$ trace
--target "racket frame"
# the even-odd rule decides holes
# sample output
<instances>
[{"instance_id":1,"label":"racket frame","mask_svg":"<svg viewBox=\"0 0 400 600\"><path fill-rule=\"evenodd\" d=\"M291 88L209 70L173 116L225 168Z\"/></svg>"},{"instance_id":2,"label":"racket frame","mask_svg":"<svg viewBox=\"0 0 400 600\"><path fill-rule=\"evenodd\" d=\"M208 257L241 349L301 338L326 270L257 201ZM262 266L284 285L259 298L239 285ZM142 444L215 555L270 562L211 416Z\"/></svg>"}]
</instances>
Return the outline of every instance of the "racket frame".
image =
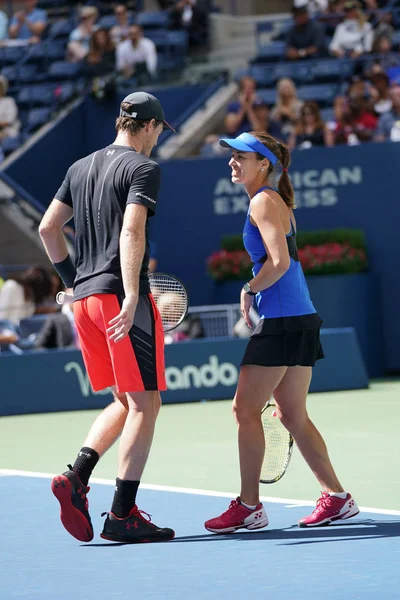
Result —
<instances>
[{"instance_id":1,"label":"racket frame","mask_svg":"<svg viewBox=\"0 0 400 600\"><path fill-rule=\"evenodd\" d=\"M186 299L186 306L185 311L182 315L179 321L172 327L166 327L163 321L163 328L165 333L172 331L178 327L184 320L188 314L189 306L189 294L187 289L184 283L177 277L173 275L163 272L159 272L149 273L149 280L150 288L153 298L154 298L151 288L151 281L153 277L159 276L171 279L178 282L182 287L185 293ZM173 293L173 289L169 292L164 293ZM156 300L154 299L155 303L158 309Z\"/></svg>"},{"instance_id":2,"label":"racket frame","mask_svg":"<svg viewBox=\"0 0 400 600\"><path fill-rule=\"evenodd\" d=\"M294 441L292 436L288 430L289 440L287 454L285 462L282 471L275 478L267 480L260 477L260 483L265 484L271 484L275 483L281 479L285 474L288 468L291 458L293 450ZM272 397L266 404L263 409L261 415L262 420L263 418L263 414L267 409L272 407L276 407L276 403ZM266 448L265 452L265 456L264 461L266 457L267 459L268 448ZM262 430L265 430L264 426ZM273 418L278 418L277 416Z\"/></svg>"}]
</instances>

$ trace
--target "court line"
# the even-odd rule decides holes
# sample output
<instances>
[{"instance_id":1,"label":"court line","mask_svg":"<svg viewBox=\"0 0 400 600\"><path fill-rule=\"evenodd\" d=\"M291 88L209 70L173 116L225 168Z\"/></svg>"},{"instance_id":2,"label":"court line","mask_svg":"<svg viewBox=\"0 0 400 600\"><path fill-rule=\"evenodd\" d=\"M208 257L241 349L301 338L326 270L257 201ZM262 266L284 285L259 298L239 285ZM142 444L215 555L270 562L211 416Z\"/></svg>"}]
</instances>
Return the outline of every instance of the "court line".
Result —
<instances>
[{"instance_id":1,"label":"court line","mask_svg":"<svg viewBox=\"0 0 400 600\"><path fill-rule=\"evenodd\" d=\"M167 492L203 496L229 498L234 498L237 494L231 493L190 488L167 486L143 483L140 487L147 490L154 491ZM260 496L260 500L271 503L284 504L291 508L303 506L314 506L316 501L289 499L264 496ZM55 474L29 471L6 469L0 469L0 476L13 476L48 479L53 478ZM360 507L360 511L376 514L400 516L400 510L381 509L370 507ZM91 478L91 483L110 486L115 486L115 481L113 480L98 478Z\"/></svg>"}]
</instances>

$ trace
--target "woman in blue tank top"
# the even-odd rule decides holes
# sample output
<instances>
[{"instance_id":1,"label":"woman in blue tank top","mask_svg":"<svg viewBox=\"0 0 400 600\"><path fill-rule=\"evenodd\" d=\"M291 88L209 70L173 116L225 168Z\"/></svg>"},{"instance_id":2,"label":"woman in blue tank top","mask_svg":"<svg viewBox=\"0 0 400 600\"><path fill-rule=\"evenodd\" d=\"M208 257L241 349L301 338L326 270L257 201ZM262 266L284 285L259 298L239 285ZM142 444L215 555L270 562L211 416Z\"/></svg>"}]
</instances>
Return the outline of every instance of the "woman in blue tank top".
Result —
<instances>
[{"instance_id":1,"label":"woman in blue tank top","mask_svg":"<svg viewBox=\"0 0 400 600\"><path fill-rule=\"evenodd\" d=\"M207 529L216 533L232 532L240 528L256 529L267 526L268 518L259 498L259 481L265 449L265 442L260 413L269 398L274 396L280 420L293 436L299 449L321 486L322 494L312 514L298 521L301 527L316 526L355 516L359 511L351 495L344 491L332 467L324 440L307 415L306 400L315 361L324 357L320 342L320 327L322 322L313 306L298 257L296 243L296 224L294 216L294 192L288 173L290 154L288 148L265 133L243 133L238 138L220 140L221 145L233 149L230 162L232 183L244 185L250 201L243 233L244 245L253 263L253 277L243 288L241 295L241 311L248 325L253 326L248 315L254 301L261 319L250 339L243 358L233 408L238 426L238 436L241 478L241 494L223 514L204 523ZM270 185L275 165L279 162L282 168L277 190Z\"/></svg>"}]
</instances>

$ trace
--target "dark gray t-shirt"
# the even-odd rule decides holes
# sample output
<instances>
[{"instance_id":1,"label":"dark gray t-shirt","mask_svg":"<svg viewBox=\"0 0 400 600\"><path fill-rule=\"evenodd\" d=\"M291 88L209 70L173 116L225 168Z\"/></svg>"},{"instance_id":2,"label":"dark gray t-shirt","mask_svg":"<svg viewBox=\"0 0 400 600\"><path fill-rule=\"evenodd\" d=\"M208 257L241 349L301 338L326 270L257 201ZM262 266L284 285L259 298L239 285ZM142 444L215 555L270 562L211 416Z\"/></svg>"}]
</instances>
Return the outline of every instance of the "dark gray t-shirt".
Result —
<instances>
[{"instance_id":1,"label":"dark gray t-shirt","mask_svg":"<svg viewBox=\"0 0 400 600\"><path fill-rule=\"evenodd\" d=\"M138 153L132 147L111 145L78 161L71 166L55 198L73 208L75 228L75 262L77 273L74 285L74 299L81 299L95 294L112 293L124 296L120 259L119 241L126 205L130 203L142 204L148 208L148 217L155 214L160 182L160 167L156 162ZM140 273L140 294L149 294L148 270L149 253L147 219L146 228L146 250Z\"/></svg>"}]
</instances>

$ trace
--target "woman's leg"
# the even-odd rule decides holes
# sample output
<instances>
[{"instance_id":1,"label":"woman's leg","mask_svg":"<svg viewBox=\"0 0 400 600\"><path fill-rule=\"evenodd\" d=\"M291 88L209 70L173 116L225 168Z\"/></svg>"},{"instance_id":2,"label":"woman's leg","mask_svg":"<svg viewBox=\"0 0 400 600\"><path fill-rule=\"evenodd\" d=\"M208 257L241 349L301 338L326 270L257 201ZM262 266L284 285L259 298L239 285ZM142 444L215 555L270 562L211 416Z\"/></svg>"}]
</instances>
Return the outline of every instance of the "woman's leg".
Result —
<instances>
[{"instance_id":1,"label":"woman's leg","mask_svg":"<svg viewBox=\"0 0 400 600\"><path fill-rule=\"evenodd\" d=\"M321 435L309 418L306 409L306 401L312 374L312 367L288 367L285 375L275 390L274 395L277 406L278 415L282 423L291 433L301 453L316 477L323 491L336 493L344 491L336 475L330 460L325 443Z\"/></svg>"},{"instance_id":2,"label":"woman's leg","mask_svg":"<svg viewBox=\"0 0 400 600\"><path fill-rule=\"evenodd\" d=\"M248 365L241 367L237 390L233 403L233 410L238 426L238 435L241 481L241 490L240 497L241 501L248 505L257 505L259 501L259 481L265 449L264 434L261 421L261 413L262 409L286 373L287 367L266 367Z\"/></svg>"}]
</instances>

